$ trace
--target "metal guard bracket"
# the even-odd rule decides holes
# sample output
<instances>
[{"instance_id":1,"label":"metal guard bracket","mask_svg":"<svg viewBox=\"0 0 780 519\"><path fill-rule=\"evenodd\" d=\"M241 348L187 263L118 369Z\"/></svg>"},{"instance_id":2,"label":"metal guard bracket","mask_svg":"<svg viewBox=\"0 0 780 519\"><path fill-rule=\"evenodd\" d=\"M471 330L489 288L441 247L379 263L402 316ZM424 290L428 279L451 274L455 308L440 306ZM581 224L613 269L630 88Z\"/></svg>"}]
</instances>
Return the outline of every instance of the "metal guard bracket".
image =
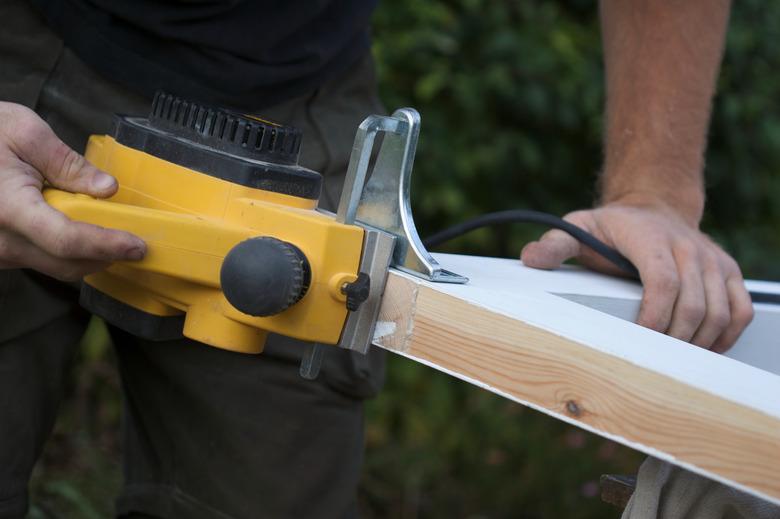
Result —
<instances>
[{"instance_id":1,"label":"metal guard bracket","mask_svg":"<svg viewBox=\"0 0 780 519\"><path fill-rule=\"evenodd\" d=\"M348 224L359 223L384 231L397 237L390 266L429 281L462 284L468 282L467 278L442 268L424 247L415 226L410 205L410 189L412 168L419 134L420 122L419 112L411 108L402 108L395 111L391 117L375 115L370 116L363 121L357 131L345 180L344 188L337 212L337 221ZM383 140L370 179L366 181L376 136L383 132Z\"/></svg>"}]
</instances>

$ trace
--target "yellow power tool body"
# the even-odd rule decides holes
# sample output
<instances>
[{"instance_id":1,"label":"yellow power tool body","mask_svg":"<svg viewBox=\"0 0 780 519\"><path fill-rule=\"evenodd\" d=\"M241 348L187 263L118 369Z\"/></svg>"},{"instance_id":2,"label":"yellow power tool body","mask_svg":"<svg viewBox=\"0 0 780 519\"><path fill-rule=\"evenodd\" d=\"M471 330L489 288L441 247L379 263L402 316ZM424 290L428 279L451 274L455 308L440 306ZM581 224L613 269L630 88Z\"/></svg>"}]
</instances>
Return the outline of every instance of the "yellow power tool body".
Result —
<instances>
[{"instance_id":1,"label":"yellow power tool body","mask_svg":"<svg viewBox=\"0 0 780 519\"><path fill-rule=\"evenodd\" d=\"M388 201L386 192L394 186L376 185L368 197L363 193L374 137L379 132L388 132L376 168L410 170L417 134L413 121L372 115L359 129L339 210L335 215L317 209L322 176L297 164L303 134L297 129L158 93L148 118L117 116L111 135L91 136L85 155L91 163L116 177L120 187L113 197L102 200L49 188L44 191L46 201L72 219L132 232L147 242L146 258L136 263L117 263L102 272L85 277L80 302L88 310L130 333L152 340L169 340L184 336L219 348L248 353L260 353L269 331L317 344L337 345L365 353L372 334L389 264L435 279L443 271L447 281L463 282L436 267L420 274L417 234L403 229L403 206ZM376 175L380 183L388 184L382 176L398 177L397 188L407 183L399 171ZM305 361L316 375L316 349ZM398 139L396 150L384 149ZM362 220L355 219L360 211L368 213ZM423 262L432 260L423 249ZM388 202L397 210L387 211Z\"/></svg>"}]
</instances>

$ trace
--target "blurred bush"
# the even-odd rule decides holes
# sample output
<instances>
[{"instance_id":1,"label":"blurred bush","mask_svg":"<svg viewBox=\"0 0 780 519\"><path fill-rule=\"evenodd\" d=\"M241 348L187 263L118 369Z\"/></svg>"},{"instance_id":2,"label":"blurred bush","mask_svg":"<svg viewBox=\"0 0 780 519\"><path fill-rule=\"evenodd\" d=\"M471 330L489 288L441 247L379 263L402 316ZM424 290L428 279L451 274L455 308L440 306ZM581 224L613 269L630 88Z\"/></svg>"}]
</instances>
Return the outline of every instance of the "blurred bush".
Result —
<instances>
[{"instance_id":1,"label":"blurred bush","mask_svg":"<svg viewBox=\"0 0 780 519\"><path fill-rule=\"evenodd\" d=\"M383 98L388 107L412 105L422 113L422 133L415 166L413 198L415 213L422 234L490 210L526 207L560 214L592 203L595 174L599 166L601 113L603 89L597 9L594 2L497 2L470 0L420 2L400 0L382 3L375 19L375 49ZM486 254L518 255L522 243L539 232L539 228L522 226L479 231L451 245L452 250Z\"/></svg>"},{"instance_id":2,"label":"blurred bush","mask_svg":"<svg viewBox=\"0 0 780 519\"><path fill-rule=\"evenodd\" d=\"M415 167L413 199L416 220L423 235L484 212L512 208L531 208L560 214L592 204L601 157L601 116L604 94L596 1L384 0L375 16L374 31L381 92L387 107L414 106L422 113L423 127ZM390 361L387 390L367 406L367 461L359 499L365 517L615 518L618 513L598 501L597 478L603 472L633 472L641 458L633 452L395 356ZM780 97L780 3L743 0L736 2L715 107L707 162L708 204L704 227L740 261L747 276L780 280L780 111L776 105ZM116 454L118 400L107 340L99 324L91 327L58 428L35 477L36 517L108 517L119 478ZM451 243L446 250L485 255L517 256L523 243L540 235L541 228L524 225L477 231Z\"/></svg>"},{"instance_id":3,"label":"blurred bush","mask_svg":"<svg viewBox=\"0 0 780 519\"><path fill-rule=\"evenodd\" d=\"M415 170L413 200L422 235L487 211L524 207L561 214L594 203L594 182L601 164L601 132L604 95L597 2L588 0L533 1L439 0L424 2L396 0L382 3L374 21L375 49L383 98L388 108L410 105L421 111L423 123ZM780 280L780 267L775 257L780 248L780 174L780 72L780 4L749 0L735 2L713 119L707 165L708 204L704 227L738 258L748 276ZM538 236L540 229L526 224L508 228L478 231L452 244L449 250L479 254L518 255L523 243Z\"/></svg>"}]
</instances>

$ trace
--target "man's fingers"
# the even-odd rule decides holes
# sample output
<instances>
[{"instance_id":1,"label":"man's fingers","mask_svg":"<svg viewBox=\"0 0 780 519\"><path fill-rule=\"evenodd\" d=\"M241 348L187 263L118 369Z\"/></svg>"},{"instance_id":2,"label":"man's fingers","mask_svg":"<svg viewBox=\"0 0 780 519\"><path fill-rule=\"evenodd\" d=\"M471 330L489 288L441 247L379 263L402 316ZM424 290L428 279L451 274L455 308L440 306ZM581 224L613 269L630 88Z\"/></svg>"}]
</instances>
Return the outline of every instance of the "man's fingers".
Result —
<instances>
[{"instance_id":1,"label":"man's fingers","mask_svg":"<svg viewBox=\"0 0 780 519\"><path fill-rule=\"evenodd\" d=\"M703 275L706 304L706 315L699 328L690 341L694 344L709 349L717 338L724 332L731 322L731 313L728 293L726 288L725 277L716 260L712 259L706 261L703 266Z\"/></svg>"},{"instance_id":2,"label":"man's fingers","mask_svg":"<svg viewBox=\"0 0 780 519\"><path fill-rule=\"evenodd\" d=\"M702 323L707 311L704 285L699 265L697 249L693 247L686 246L675 248L673 252L676 261L680 283L680 291L674 306L672 318L667 334L684 341L690 341Z\"/></svg>"},{"instance_id":3,"label":"man's fingers","mask_svg":"<svg viewBox=\"0 0 780 519\"><path fill-rule=\"evenodd\" d=\"M729 325L721 335L713 344L711 350L719 353L723 353L732 347L746 327L750 324L754 315L754 309L750 295L745 286L741 275L735 275L727 279L726 284L726 288L728 295L731 314L731 321Z\"/></svg>"},{"instance_id":4,"label":"man's fingers","mask_svg":"<svg viewBox=\"0 0 780 519\"><path fill-rule=\"evenodd\" d=\"M64 215L47 204L35 188L30 187L22 195L17 196L10 211L15 217L6 219L6 224L19 234L25 237L52 256L67 259L82 259L102 261L140 260L145 253L145 245L143 241L127 232L107 229L89 224L71 221Z\"/></svg>"},{"instance_id":5,"label":"man's fingers","mask_svg":"<svg viewBox=\"0 0 780 519\"><path fill-rule=\"evenodd\" d=\"M554 269L558 267L565 261L580 254L581 246L578 241L562 231L555 229L544 234L539 241L528 243L523 249L521 253L521 259L524 264L530 267L544 269Z\"/></svg>"},{"instance_id":6,"label":"man's fingers","mask_svg":"<svg viewBox=\"0 0 780 519\"><path fill-rule=\"evenodd\" d=\"M667 331L670 325L674 306L680 291L681 284L676 265L670 251L670 247L660 244L655 244L656 252L649 255L640 255L635 258L629 257L636 265L640 273L640 277L644 287L644 291L637 320L638 324L663 333Z\"/></svg>"},{"instance_id":7,"label":"man's fingers","mask_svg":"<svg viewBox=\"0 0 780 519\"><path fill-rule=\"evenodd\" d=\"M38 170L53 186L68 191L87 194L98 197L110 196L117 190L117 182L113 177L91 165L83 156L73 150L58 138L47 124L31 110L20 106L14 106L11 116L15 119L13 129L5 131L9 138L9 146L18 157Z\"/></svg>"},{"instance_id":8,"label":"man's fingers","mask_svg":"<svg viewBox=\"0 0 780 519\"><path fill-rule=\"evenodd\" d=\"M76 281L89 274L100 271L108 267L111 263L88 260L70 260L55 257L40 249L32 243L21 236L5 231L0 231L0 269L15 268L30 268L65 282Z\"/></svg>"}]
</instances>

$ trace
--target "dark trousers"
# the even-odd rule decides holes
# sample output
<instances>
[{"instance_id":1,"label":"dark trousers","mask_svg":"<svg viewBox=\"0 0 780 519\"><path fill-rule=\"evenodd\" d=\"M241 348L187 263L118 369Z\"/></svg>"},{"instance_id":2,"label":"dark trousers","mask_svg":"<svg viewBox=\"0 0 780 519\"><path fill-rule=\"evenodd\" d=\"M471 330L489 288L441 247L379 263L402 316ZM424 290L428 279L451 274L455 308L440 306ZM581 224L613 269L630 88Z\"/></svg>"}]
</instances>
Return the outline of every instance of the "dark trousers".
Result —
<instances>
[{"instance_id":1,"label":"dark trousers","mask_svg":"<svg viewBox=\"0 0 780 519\"><path fill-rule=\"evenodd\" d=\"M377 351L366 357L330 348L319 379L310 383L297 376L302 343L272 336L263 355L255 356L228 352L185 340L160 343L147 342L111 329L122 381L124 405L122 443L125 482L117 503L117 515L170 518L347 517L355 515L355 492L362 460L362 401L376 393L382 384L383 358ZM52 428L71 361L89 316L77 306L77 290L28 271L0 270L0 518L22 518L27 508L27 484L32 469ZM4 0L0 5L0 100L21 103L35 109L68 144L81 152L89 134L108 132L112 113L146 114L150 101L96 74L75 56L23 0ZM377 98L371 58L367 56L345 73L306 95L262 111L262 116L301 128L305 132L301 164L326 175L324 206L332 208L337 200L357 125L366 115L383 111Z\"/></svg>"}]
</instances>

